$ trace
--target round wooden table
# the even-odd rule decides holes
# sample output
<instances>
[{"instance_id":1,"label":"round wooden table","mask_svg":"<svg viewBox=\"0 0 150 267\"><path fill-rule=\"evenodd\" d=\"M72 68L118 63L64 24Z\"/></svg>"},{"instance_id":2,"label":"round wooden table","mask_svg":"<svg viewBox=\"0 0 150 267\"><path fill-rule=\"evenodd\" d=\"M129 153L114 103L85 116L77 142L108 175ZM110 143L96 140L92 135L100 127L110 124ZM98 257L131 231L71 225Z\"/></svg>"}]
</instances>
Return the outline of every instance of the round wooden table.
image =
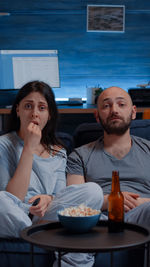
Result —
<instances>
[{"instance_id":1,"label":"round wooden table","mask_svg":"<svg viewBox=\"0 0 150 267\"><path fill-rule=\"evenodd\" d=\"M107 252L111 252L111 261L110 265L113 266L113 252L126 249L137 248L141 246L145 246L147 257L147 267L149 267L149 250L150 234L149 230L143 227L134 224L124 223L124 231L120 233L108 233L108 221L99 221L97 225L92 230L87 233L81 234L75 234L68 231L64 229L60 222L52 222L44 224L36 225L25 228L21 233L21 237L32 244L43 248L47 250L53 251L57 251L59 256L58 266L61 266L61 257L64 253L75 252L86 253Z\"/></svg>"}]
</instances>

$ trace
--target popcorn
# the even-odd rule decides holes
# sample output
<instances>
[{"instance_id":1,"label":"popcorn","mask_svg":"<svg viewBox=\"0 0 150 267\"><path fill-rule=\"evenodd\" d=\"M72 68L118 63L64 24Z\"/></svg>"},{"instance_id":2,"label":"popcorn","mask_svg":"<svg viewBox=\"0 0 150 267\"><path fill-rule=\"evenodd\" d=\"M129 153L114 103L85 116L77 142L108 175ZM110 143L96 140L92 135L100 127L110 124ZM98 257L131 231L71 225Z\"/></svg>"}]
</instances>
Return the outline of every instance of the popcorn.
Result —
<instances>
[{"instance_id":1,"label":"popcorn","mask_svg":"<svg viewBox=\"0 0 150 267\"><path fill-rule=\"evenodd\" d=\"M65 216L80 217L95 215L100 213L101 212L95 209L93 209L84 205L85 204L79 204L81 205L75 207L65 208L62 212L61 210L60 214Z\"/></svg>"}]
</instances>

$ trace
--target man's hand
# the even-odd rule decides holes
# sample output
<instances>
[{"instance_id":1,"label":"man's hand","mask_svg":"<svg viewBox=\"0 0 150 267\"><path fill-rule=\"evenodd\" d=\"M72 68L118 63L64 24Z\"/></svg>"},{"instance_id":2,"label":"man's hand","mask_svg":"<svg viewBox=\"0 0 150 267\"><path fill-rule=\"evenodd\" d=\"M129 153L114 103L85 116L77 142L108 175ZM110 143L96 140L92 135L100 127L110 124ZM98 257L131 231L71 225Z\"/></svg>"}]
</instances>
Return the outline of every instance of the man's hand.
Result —
<instances>
[{"instance_id":1,"label":"man's hand","mask_svg":"<svg viewBox=\"0 0 150 267\"><path fill-rule=\"evenodd\" d=\"M134 208L139 205L138 197L139 199L139 194L137 194L130 192L122 192L124 197L124 208L125 212L126 212ZM110 195L106 194L108 195L104 195L104 200L102 208L102 210L107 210L108 208L108 196Z\"/></svg>"},{"instance_id":2,"label":"man's hand","mask_svg":"<svg viewBox=\"0 0 150 267\"><path fill-rule=\"evenodd\" d=\"M130 192L122 192L124 197L124 208L125 212L127 212L132 209L138 206L139 205L138 202L139 194L134 193Z\"/></svg>"},{"instance_id":3,"label":"man's hand","mask_svg":"<svg viewBox=\"0 0 150 267\"><path fill-rule=\"evenodd\" d=\"M129 192L122 192L122 193L124 197L124 208L125 212L127 212L140 205L146 202L150 202L150 198L142 198L138 196L140 195L135 193ZM102 208L102 210L107 210L108 208L108 196L110 195L106 194L108 195L104 195L104 200Z\"/></svg>"}]
</instances>

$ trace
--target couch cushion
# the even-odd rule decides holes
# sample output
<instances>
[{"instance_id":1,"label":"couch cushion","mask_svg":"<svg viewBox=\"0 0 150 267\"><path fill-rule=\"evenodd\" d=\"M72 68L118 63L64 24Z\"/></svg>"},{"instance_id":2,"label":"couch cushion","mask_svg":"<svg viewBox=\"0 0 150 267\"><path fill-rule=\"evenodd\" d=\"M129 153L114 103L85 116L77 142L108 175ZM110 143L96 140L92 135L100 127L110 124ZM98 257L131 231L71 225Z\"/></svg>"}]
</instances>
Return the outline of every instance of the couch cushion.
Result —
<instances>
[{"instance_id":1,"label":"couch cushion","mask_svg":"<svg viewBox=\"0 0 150 267\"><path fill-rule=\"evenodd\" d=\"M0 252L11 253L11 252L14 253L14 252L21 253L30 253L31 247L30 243L27 242L19 238L13 238L9 239L5 238L0 238ZM37 253L45 254L46 252L45 250L38 247L34 246L34 252Z\"/></svg>"},{"instance_id":2,"label":"couch cushion","mask_svg":"<svg viewBox=\"0 0 150 267\"><path fill-rule=\"evenodd\" d=\"M10 238L12 239L4 238L0 238L0 266L3 267L24 267L31 266L31 244L25 241L20 238ZM38 246L33 246L33 256L34 266L38 267L45 266L52 266L52 264L54 260L54 253L50 251L46 251L45 249L37 247Z\"/></svg>"},{"instance_id":3,"label":"couch cushion","mask_svg":"<svg viewBox=\"0 0 150 267\"><path fill-rule=\"evenodd\" d=\"M144 138L148 140L150 140L150 120L133 120L131 124L130 131L132 135L134 135Z\"/></svg>"},{"instance_id":4,"label":"couch cushion","mask_svg":"<svg viewBox=\"0 0 150 267\"><path fill-rule=\"evenodd\" d=\"M82 123L84 124L80 124L76 129L74 133L74 137L75 147L78 147L84 144L94 141L103 135L103 129L100 123ZM133 120L131 123L131 128L130 126L131 132L131 134L134 135L150 140L150 120Z\"/></svg>"},{"instance_id":5,"label":"couch cushion","mask_svg":"<svg viewBox=\"0 0 150 267\"><path fill-rule=\"evenodd\" d=\"M74 140L72 136L72 135L69 134L69 133L58 131L56 134L57 138L59 138L66 149L67 150L67 154L70 154L72 151L74 147Z\"/></svg>"}]
</instances>

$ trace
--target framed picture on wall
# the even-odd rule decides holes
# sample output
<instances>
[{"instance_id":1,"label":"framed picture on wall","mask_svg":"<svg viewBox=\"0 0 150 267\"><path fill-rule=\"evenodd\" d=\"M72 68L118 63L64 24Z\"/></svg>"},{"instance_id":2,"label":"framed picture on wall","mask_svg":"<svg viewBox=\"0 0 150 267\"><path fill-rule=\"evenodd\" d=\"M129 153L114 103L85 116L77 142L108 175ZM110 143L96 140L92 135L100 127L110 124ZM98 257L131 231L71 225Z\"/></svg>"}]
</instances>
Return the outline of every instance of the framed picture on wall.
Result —
<instances>
[{"instance_id":1,"label":"framed picture on wall","mask_svg":"<svg viewBox=\"0 0 150 267\"><path fill-rule=\"evenodd\" d=\"M125 6L123 5L87 5L87 31L90 32L124 32L125 30Z\"/></svg>"}]
</instances>

